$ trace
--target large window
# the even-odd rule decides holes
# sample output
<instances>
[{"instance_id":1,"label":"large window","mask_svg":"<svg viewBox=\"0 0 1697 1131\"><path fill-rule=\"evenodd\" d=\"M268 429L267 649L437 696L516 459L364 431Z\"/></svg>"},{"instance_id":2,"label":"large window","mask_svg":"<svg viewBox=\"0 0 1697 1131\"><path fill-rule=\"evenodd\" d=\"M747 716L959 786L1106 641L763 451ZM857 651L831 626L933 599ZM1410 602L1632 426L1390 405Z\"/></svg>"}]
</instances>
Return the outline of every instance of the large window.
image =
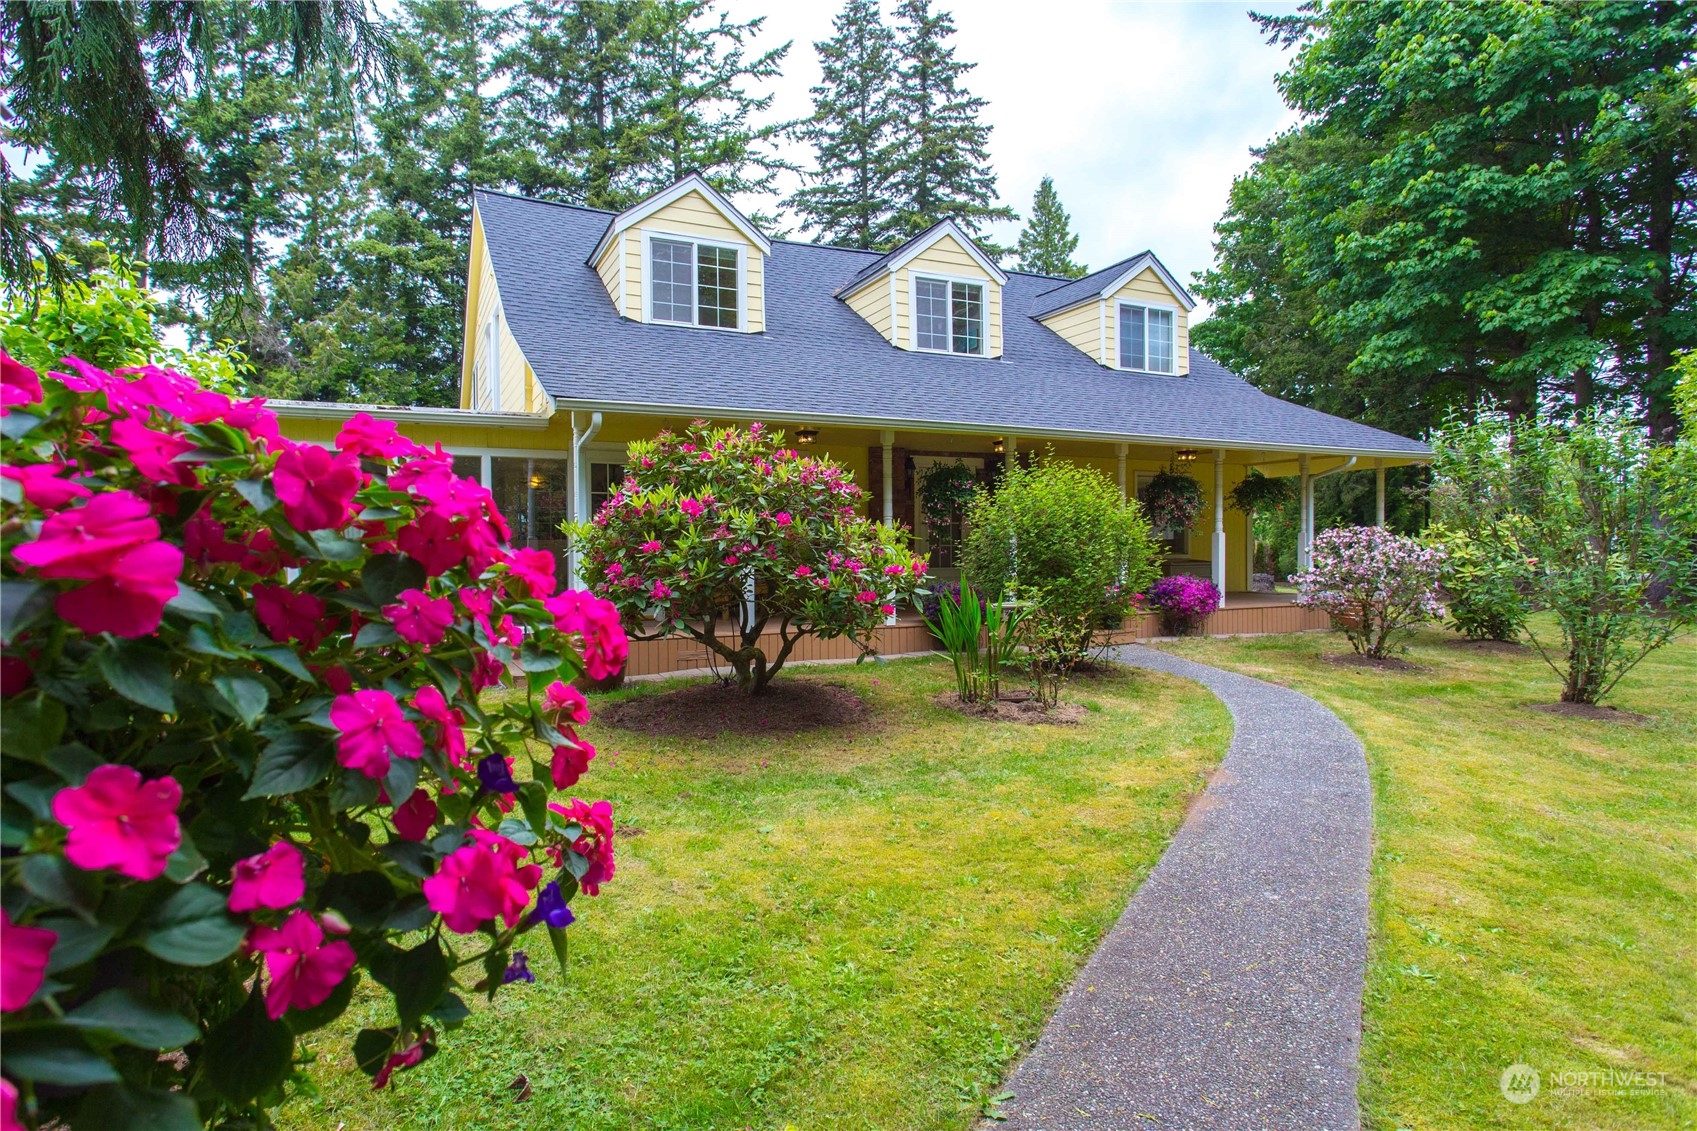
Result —
<instances>
[{"instance_id":1,"label":"large window","mask_svg":"<svg viewBox=\"0 0 1697 1131\"><path fill-rule=\"evenodd\" d=\"M739 254L735 248L683 240L652 238L650 242L651 315L655 321L733 329L738 328L740 303Z\"/></svg>"},{"instance_id":2,"label":"large window","mask_svg":"<svg viewBox=\"0 0 1697 1131\"><path fill-rule=\"evenodd\" d=\"M1174 311L1122 303L1119 307L1119 359L1121 368L1168 374L1175 373L1175 316Z\"/></svg>"},{"instance_id":3,"label":"large window","mask_svg":"<svg viewBox=\"0 0 1697 1131\"><path fill-rule=\"evenodd\" d=\"M984 349L984 287L980 284L921 277L914 280L914 346L920 350L980 355Z\"/></svg>"},{"instance_id":4,"label":"large window","mask_svg":"<svg viewBox=\"0 0 1697 1131\"><path fill-rule=\"evenodd\" d=\"M546 549L556 554L560 562L558 574L563 579L566 539L559 526L568 516L572 485L568 461L561 459L495 456L491 458L489 487L499 508L511 527L513 546Z\"/></svg>"},{"instance_id":5,"label":"large window","mask_svg":"<svg viewBox=\"0 0 1697 1131\"><path fill-rule=\"evenodd\" d=\"M619 463L590 462L588 466L590 474L589 511L591 516L599 512L600 508L623 483L625 476L625 467Z\"/></svg>"}]
</instances>

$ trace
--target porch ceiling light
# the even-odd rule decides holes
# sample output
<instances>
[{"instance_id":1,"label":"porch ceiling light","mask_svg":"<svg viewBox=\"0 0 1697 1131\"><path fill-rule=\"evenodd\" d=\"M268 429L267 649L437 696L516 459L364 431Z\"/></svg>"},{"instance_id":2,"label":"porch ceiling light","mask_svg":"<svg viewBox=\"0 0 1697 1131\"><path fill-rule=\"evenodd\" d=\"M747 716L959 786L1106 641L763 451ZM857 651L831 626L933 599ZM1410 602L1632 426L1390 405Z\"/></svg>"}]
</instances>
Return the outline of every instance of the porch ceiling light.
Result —
<instances>
[{"instance_id":1,"label":"porch ceiling light","mask_svg":"<svg viewBox=\"0 0 1697 1131\"><path fill-rule=\"evenodd\" d=\"M992 450L994 454L1005 454L1005 440L1001 437L995 437L992 442Z\"/></svg>"},{"instance_id":2,"label":"porch ceiling light","mask_svg":"<svg viewBox=\"0 0 1697 1131\"><path fill-rule=\"evenodd\" d=\"M546 486L546 481L543 475L539 474L532 474L529 479L529 485L531 489L541 489Z\"/></svg>"},{"instance_id":3,"label":"porch ceiling light","mask_svg":"<svg viewBox=\"0 0 1697 1131\"><path fill-rule=\"evenodd\" d=\"M1193 462L1198 458L1198 450L1193 448L1177 448L1175 451L1175 456L1178 462L1188 463Z\"/></svg>"},{"instance_id":4,"label":"porch ceiling light","mask_svg":"<svg viewBox=\"0 0 1697 1131\"><path fill-rule=\"evenodd\" d=\"M817 429L811 428L798 428L796 431L796 439L798 444L805 445L811 445L816 441L819 433Z\"/></svg>"}]
</instances>

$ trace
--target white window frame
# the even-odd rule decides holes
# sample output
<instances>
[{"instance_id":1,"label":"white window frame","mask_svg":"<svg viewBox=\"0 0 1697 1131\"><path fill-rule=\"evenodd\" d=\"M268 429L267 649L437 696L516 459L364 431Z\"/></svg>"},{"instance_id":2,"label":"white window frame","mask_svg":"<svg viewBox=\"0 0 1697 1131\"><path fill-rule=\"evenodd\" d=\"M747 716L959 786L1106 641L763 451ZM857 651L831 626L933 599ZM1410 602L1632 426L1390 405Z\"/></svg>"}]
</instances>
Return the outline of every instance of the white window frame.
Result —
<instances>
[{"instance_id":1,"label":"white window frame","mask_svg":"<svg viewBox=\"0 0 1697 1131\"><path fill-rule=\"evenodd\" d=\"M712 238L690 233L644 228L641 232L641 251L642 307L643 321L657 325L735 333L748 333L748 246L733 240ZM686 323L655 319L653 311L652 243L655 239L687 243L698 249L702 246L734 251L737 257L737 327L705 326L700 321L699 282L693 275L699 268L698 255L692 255L692 278L695 288L695 323Z\"/></svg>"},{"instance_id":2,"label":"white window frame","mask_svg":"<svg viewBox=\"0 0 1697 1131\"><path fill-rule=\"evenodd\" d=\"M908 306L907 331L908 348L913 351L960 357L985 357L989 355L991 322L990 307L990 294L991 280L978 277L948 274L926 270L909 269L908 274ZM943 282L950 285L950 334L951 348L943 350L920 347L917 343L917 283L922 279ZM957 352L952 349L952 286L956 283L978 286L981 290L983 311L979 350L975 352Z\"/></svg>"},{"instance_id":3,"label":"white window frame","mask_svg":"<svg viewBox=\"0 0 1697 1131\"><path fill-rule=\"evenodd\" d=\"M1116 365L1119 369L1161 376L1177 376L1179 347L1178 336L1179 310L1177 306L1162 303L1121 299L1114 304L1114 315L1112 326ZM1123 356L1120 326L1125 308L1145 310L1144 341L1144 362L1149 358L1147 311L1154 310L1168 313L1172 319L1173 340L1172 345L1172 370L1151 369L1146 366L1127 366Z\"/></svg>"},{"instance_id":4,"label":"white window frame","mask_svg":"<svg viewBox=\"0 0 1697 1131\"><path fill-rule=\"evenodd\" d=\"M491 313L484 326L483 364L480 385L476 390L477 396L473 408L497 412L500 408L500 339L501 308L497 306Z\"/></svg>"}]
</instances>

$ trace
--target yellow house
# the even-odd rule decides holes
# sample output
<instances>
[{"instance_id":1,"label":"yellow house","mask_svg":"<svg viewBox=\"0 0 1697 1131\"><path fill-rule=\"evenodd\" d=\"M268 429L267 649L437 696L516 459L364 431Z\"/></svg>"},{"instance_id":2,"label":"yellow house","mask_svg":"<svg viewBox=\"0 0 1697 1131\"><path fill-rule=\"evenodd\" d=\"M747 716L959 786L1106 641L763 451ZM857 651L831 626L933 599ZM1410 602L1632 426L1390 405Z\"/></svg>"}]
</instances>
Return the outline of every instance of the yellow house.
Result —
<instances>
[{"instance_id":1,"label":"yellow house","mask_svg":"<svg viewBox=\"0 0 1697 1131\"><path fill-rule=\"evenodd\" d=\"M1249 471L1299 477L1304 519L1299 559L1307 559L1314 478L1346 469L1377 469L1383 518L1383 468L1429 458L1421 443L1268 396L1188 345L1192 297L1150 251L1074 280L1001 270L954 222L944 221L886 254L769 239L706 181L693 175L621 214L482 191L475 194L459 409L430 409L289 402L274 405L295 437L329 440L345 418L360 410L400 420L409 436L452 449L462 473L481 477L513 522L516 539L562 551L559 522L590 515L622 477L625 444L698 419L763 422L847 466L869 491L869 517L913 527L918 546L947 577L954 546L932 545L917 512L916 477L935 462L959 460L988 476L1007 460L1057 457L1099 467L1130 497L1158 470L1177 464L1199 479L1210 502L1194 529L1166 531L1170 570L1210 577L1227 598L1210 631L1277 631L1315 623L1283 598L1249 593L1251 541L1245 517L1224 504L1225 493ZM689 661L681 655L648 660L661 668Z\"/></svg>"}]
</instances>

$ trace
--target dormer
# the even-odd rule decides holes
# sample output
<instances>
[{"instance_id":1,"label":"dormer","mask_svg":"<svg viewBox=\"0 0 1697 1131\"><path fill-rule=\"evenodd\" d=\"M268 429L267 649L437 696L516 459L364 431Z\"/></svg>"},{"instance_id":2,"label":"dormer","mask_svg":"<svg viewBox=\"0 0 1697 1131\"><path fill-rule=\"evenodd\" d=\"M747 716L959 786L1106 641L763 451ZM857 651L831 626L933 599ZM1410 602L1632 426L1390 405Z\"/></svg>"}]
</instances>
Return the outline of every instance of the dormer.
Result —
<instances>
[{"instance_id":1,"label":"dormer","mask_svg":"<svg viewBox=\"0 0 1697 1131\"><path fill-rule=\"evenodd\" d=\"M1183 376L1188 374L1188 316L1196 303L1151 251L1133 257L1039 295L1032 316L1105 367L1162 376Z\"/></svg>"},{"instance_id":2,"label":"dormer","mask_svg":"<svg viewBox=\"0 0 1697 1131\"><path fill-rule=\"evenodd\" d=\"M636 321L738 332L764 331L764 261L771 251L771 242L719 192L697 174L693 174L614 217L587 261L599 275L619 315Z\"/></svg>"},{"instance_id":3,"label":"dormer","mask_svg":"<svg viewBox=\"0 0 1697 1131\"><path fill-rule=\"evenodd\" d=\"M1008 278L953 220L944 220L864 267L835 294L895 346L904 350L993 358L1002 356L1002 290Z\"/></svg>"}]
</instances>

